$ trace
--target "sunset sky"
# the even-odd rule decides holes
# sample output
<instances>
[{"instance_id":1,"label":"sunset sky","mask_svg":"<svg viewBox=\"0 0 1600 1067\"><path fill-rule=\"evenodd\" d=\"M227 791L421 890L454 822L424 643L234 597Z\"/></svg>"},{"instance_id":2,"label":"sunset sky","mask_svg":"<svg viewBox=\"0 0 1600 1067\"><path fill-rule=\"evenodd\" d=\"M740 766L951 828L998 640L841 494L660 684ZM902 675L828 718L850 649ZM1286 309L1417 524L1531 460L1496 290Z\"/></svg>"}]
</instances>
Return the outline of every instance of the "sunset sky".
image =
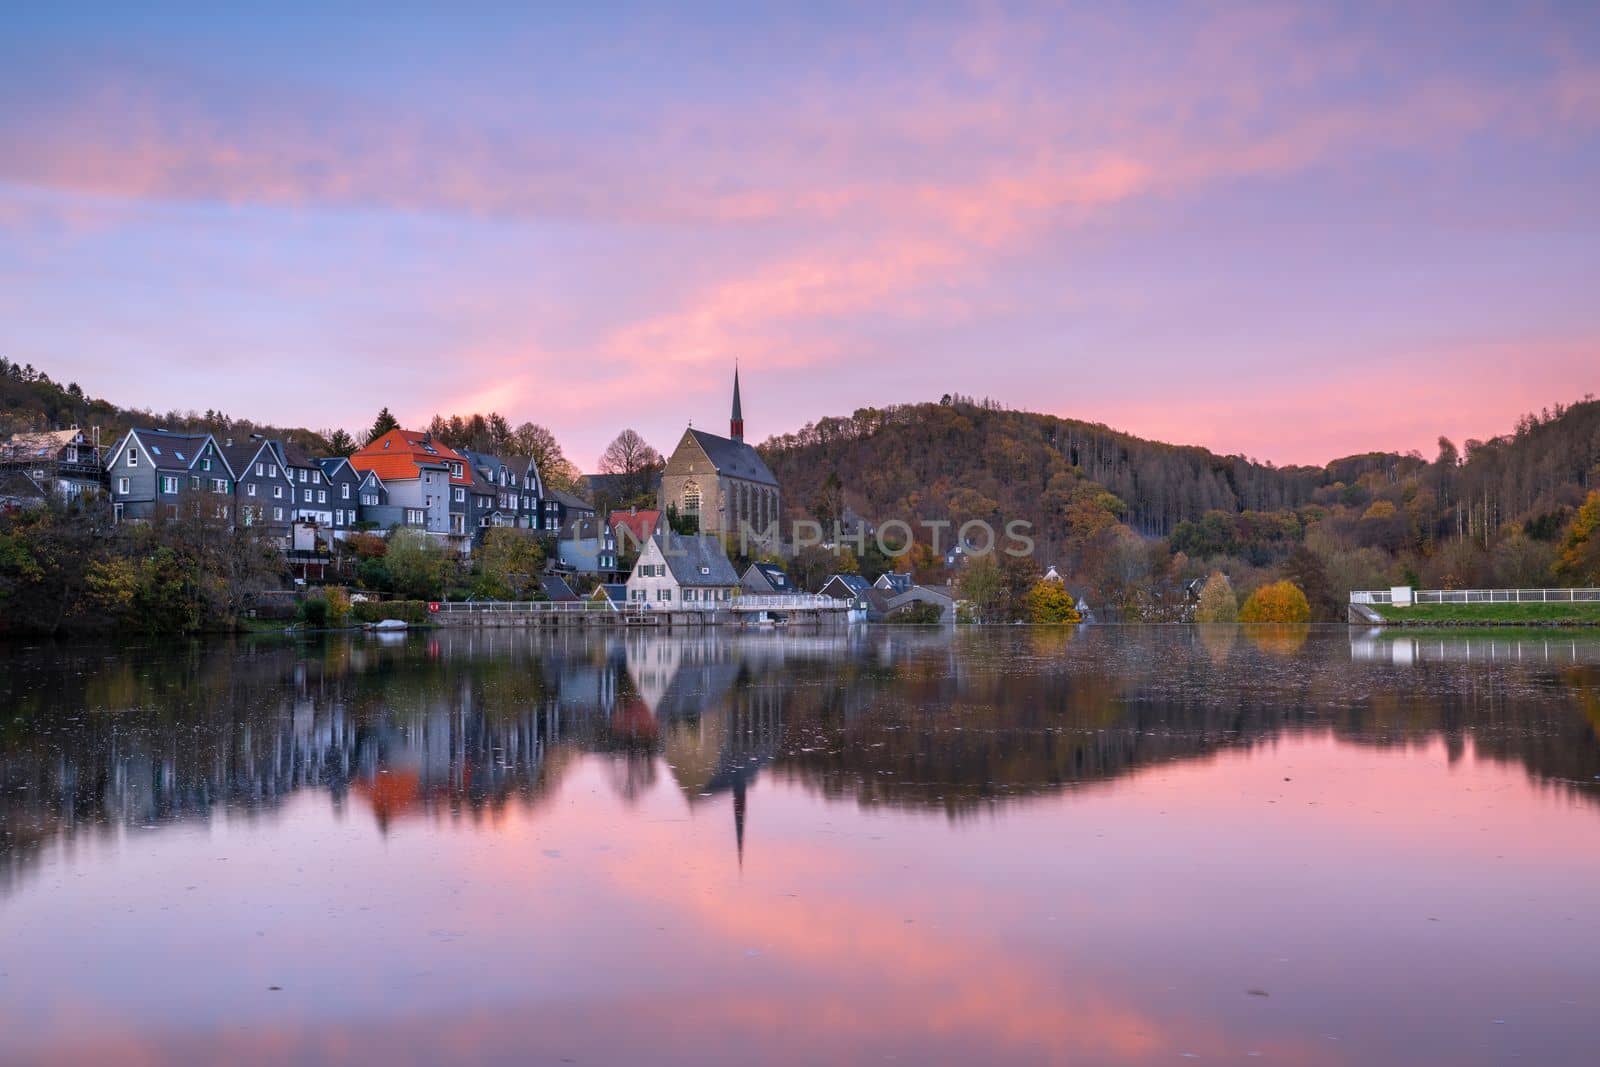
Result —
<instances>
[{"instance_id":1,"label":"sunset sky","mask_svg":"<svg viewBox=\"0 0 1600 1067\"><path fill-rule=\"evenodd\" d=\"M777 15L757 5L575 6L518 18L398 16L388 4L328 15L209 19L118 3L96 17L9 9L0 16L0 353L125 405L209 409L290 426L364 428L382 404L413 426L441 413L489 410L549 425L584 470L624 425L667 449L688 420L721 431L735 358L742 369L747 434L756 441L829 414L959 392L1287 464L1378 448L1432 450L1435 436L1487 437L1510 429L1519 413L1600 389L1600 5L1249 6L1083 5L1074 9L811 3Z\"/></svg>"}]
</instances>

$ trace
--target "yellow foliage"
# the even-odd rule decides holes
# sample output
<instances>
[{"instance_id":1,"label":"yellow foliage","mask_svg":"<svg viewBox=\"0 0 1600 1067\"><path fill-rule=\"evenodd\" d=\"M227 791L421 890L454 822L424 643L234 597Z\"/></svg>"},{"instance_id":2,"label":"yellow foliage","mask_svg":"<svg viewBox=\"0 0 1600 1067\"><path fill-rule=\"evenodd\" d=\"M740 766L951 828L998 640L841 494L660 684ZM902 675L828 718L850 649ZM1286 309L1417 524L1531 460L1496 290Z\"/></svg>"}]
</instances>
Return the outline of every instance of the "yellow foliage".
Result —
<instances>
[{"instance_id":1,"label":"yellow foliage","mask_svg":"<svg viewBox=\"0 0 1600 1067\"><path fill-rule=\"evenodd\" d=\"M1391 519L1398 513L1394 504L1386 500L1376 500L1368 507L1362 516L1362 520L1374 520Z\"/></svg>"},{"instance_id":2,"label":"yellow foliage","mask_svg":"<svg viewBox=\"0 0 1600 1067\"><path fill-rule=\"evenodd\" d=\"M1239 621L1247 623L1309 623L1311 616L1310 606L1302 590L1292 582L1285 579L1262 587L1250 596L1239 612Z\"/></svg>"},{"instance_id":3,"label":"yellow foliage","mask_svg":"<svg viewBox=\"0 0 1600 1067\"><path fill-rule=\"evenodd\" d=\"M1062 583L1040 579L1027 593L1026 600L1030 621L1037 624L1068 624L1081 622L1081 617L1076 608L1074 598Z\"/></svg>"},{"instance_id":4,"label":"yellow foliage","mask_svg":"<svg viewBox=\"0 0 1600 1067\"><path fill-rule=\"evenodd\" d=\"M1231 623L1238 620L1239 612L1236 594L1226 576L1218 570L1211 574L1202 588L1194 614L1194 622L1199 623Z\"/></svg>"}]
</instances>

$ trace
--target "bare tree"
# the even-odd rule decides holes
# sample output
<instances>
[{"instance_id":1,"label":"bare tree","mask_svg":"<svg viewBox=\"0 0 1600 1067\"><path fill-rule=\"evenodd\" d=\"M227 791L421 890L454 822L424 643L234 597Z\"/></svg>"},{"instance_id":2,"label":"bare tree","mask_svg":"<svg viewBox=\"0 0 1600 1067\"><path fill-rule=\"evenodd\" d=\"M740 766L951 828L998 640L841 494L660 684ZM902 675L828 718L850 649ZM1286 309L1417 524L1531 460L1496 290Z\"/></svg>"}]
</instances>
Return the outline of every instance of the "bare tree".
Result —
<instances>
[{"instance_id":1,"label":"bare tree","mask_svg":"<svg viewBox=\"0 0 1600 1067\"><path fill-rule=\"evenodd\" d=\"M644 495L649 487L650 475L663 466L664 462L659 452L645 441L637 432L630 428L621 432L606 448L599 460L600 472L618 477L620 493L624 503Z\"/></svg>"}]
</instances>

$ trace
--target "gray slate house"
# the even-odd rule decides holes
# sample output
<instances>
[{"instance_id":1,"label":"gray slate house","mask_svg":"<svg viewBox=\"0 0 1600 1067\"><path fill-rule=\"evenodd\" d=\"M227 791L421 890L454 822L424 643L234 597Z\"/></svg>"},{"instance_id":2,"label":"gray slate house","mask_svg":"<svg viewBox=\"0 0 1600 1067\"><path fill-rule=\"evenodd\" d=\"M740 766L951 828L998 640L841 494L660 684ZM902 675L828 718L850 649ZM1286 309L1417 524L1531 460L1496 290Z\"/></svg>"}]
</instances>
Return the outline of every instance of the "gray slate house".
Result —
<instances>
[{"instance_id":1,"label":"gray slate house","mask_svg":"<svg viewBox=\"0 0 1600 1067\"><path fill-rule=\"evenodd\" d=\"M617 547L614 531L608 526L601 524L593 513L577 513L561 530L557 543L557 557L560 565L577 573L614 574L617 568Z\"/></svg>"},{"instance_id":2,"label":"gray slate house","mask_svg":"<svg viewBox=\"0 0 1600 1067\"><path fill-rule=\"evenodd\" d=\"M781 493L775 477L754 448L745 442L738 374L736 369L729 436L725 438L692 427L686 430L664 467L658 498L660 510L674 509L681 518L695 518L701 532L739 535L743 523L762 544L781 541L781 535L767 537L767 531L781 522Z\"/></svg>"},{"instance_id":3,"label":"gray slate house","mask_svg":"<svg viewBox=\"0 0 1600 1067\"><path fill-rule=\"evenodd\" d=\"M740 583L744 592L752 594L787 594L801 591L780 566L773 563L757 562L751 564L741 578Z\"/></svg>"},{"instance_id":4,"label":"gray slate house","mask_svg":"<svg viewBox=\"0 0 1600 1067\"><path fill-rule=\"evenodd\" d=\"M234 475L212 434L175 433L157 429L131 430L107 455L106 464L114 520L148 521L173 514L181 506L203 516L232 522L234 505Z\"/></svg>"},{"instance_id":5,"label":"gray slate house","mask_svg":"<svg viewBox=\"0 0 1600 1067\"><path fill-rule=\"evenodd\" d=\"M688 611L710 611L727 607L738 591L740 580L717 538L702 536L683 536L666 532L651 537L643 547L626 583L629 601L665 610Z\"/></svg>"},{"instance_id":6,"label":"gray slate house","mask_svg":"<svg viewBox=\"0 0 1600 1067\"><path fill-rule=\"evenodd\" d=\"M327 482L330 499L334 505L332 522L330 528L335 539L343 539L360 523L360 489L364 474L355 470L345 457L325 457L317 461L322 471L323 479Z\"/></svg>"},{"instance_id":7,"label":"gray slate house","mask_svg":"<svg viewBox=\"0 0 1600 1067\"><path fill-rule=\"evenodd\" d=\"M875 587L897 594L909 591L913 586L913 575L909 573L903 573L885 572L873 583Z\"/></svg>"},{"instance_id":8,"label":"gray slate house","mask_svg":"<svg viewBox=\"0 0 1600 1067\"><path fill-rule=\"evenodd\" d=\"M471 492L482 499L476 500L469 523L478 530L479 540L483 530L496 527L510 527L533 530L545 529L541 521L542 485L535 461L531 457L501 456L470 450L459 450L468 459L474 477Z\"/></svg>"},{"instance_id":9,"label":"gray slate house","mask_svg":"<svg viewBox=\"0 0 1600 1067\"><path fill-rule=\"evenodd\" d=\"M592 520L596 515L595 508L588 502L567 491L551 487L542 498L540 510L541 521L537 528L550 533L556 533L566 528L569 521L576 516L586 516Z\"/></svg>"},{"instance_id":10,"label":"gray slate house","mask_svg":"<svg viewBox=\"0 0 1600 1067\"><path fill-rule=\"evenodd\" d=\"M857 575L834 574L828 578L819 590L821 594L840 600L854 601L862 598L871 585L864 577Z\"/></svg>"}]
</instances>

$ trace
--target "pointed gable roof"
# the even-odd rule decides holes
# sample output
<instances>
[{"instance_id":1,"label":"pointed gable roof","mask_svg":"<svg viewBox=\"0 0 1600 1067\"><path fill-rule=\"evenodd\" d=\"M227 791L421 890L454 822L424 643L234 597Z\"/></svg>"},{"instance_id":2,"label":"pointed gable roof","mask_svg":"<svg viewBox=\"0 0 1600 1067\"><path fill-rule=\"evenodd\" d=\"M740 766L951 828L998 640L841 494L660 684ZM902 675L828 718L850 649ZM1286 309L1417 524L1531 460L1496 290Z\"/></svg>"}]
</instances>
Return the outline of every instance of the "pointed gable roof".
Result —
<instances>
[{"instance_id":1,"label":"pointed gable roof","mask_svg":"<svg viewBox=\"0 0 1600 1067\"><path fill-rule=\"evenodd\" d=\"M377 438L349 457L354 469L376 471L386 482L418 479L422 468L443 466L450 470L450 464L460 464L461 470L459 477L451 471L450 483L462 486L470 485L469 461L457 451L421 432L395 429Z\"/></svg>"},{"instance_id":2,"label":"pointed gable roof","mask_svg":"<svg viewBox=\"0 0 1600 1067\"><path fill-rule=\"evenodd\" d=\"M754 448L745 442L717 436L702 430L692 428L686 431L686 435L694 440L707 457L718 474L774 486L779 483Z\"/></svg>"},{"instance_id":3,"label":"pointed gable roof","mask_svg":"<svg viewBox=\"0 0 1600 1067\"><path fill-rule=\"evenodd\" d=\"M659 547L670 573L680 586L734 586L739 584L739 578L718 540L709 537L677 535L669 531L652 537Z\"/></svg>"}]
</instances>

